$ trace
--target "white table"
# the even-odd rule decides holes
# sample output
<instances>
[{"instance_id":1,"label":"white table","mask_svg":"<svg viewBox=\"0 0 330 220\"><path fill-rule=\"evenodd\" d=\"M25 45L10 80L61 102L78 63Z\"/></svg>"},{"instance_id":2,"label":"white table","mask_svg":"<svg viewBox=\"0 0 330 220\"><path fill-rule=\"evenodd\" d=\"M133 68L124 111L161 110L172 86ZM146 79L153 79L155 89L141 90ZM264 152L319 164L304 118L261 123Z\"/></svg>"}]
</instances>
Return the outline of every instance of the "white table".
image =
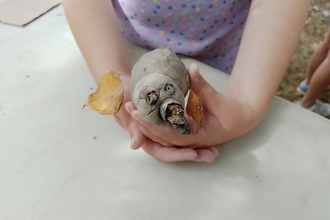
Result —
<instances>
[{"instance_id":1,"label":"white table","mask_svg":"<svg viewBox=\"0 0 330 220\"><path fill-rule=\"evenodd\" d=\"M141 150L131 151L129 136L109 117L99 115L87 109L80 110L88 96L96 86L73 39L60 6L23 28L0 24L0 220L77 220L102 219L117 220L178 219L187 220L224 219L228 220L249 219L254 220L285 219L330 219L330 122L323 118L278 98L275 99L269 112L261 124L247 135L234 141L219 146L220 155L214 163L176 163L172 164L160 162L149 156ZM227 76L205 65L200 64L206 79L222 91L227 83ZM133 61L137 60L145 50L129 45ZM194 61L190 59L183 59L186 64Z\"/></svg>"}]
</instances>

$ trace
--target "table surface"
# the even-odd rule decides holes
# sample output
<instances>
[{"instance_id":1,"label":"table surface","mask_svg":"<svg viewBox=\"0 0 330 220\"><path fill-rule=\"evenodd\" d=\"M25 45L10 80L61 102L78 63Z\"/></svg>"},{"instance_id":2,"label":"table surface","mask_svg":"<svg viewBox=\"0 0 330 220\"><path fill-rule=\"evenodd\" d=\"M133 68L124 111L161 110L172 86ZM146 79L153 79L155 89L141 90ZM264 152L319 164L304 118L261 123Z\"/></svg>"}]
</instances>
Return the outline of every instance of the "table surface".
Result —
<instances>
[{"instance_id":1,"label":"table surface","mask_svg":"<svg viewBox=\"0 0 330 220\"><path fill-rule=\"evenodd\" d=\"M187 219L194 220L211 219L330 219L330 121L279 98L275 98L268 114L258 127L243 137L219 146L220 155L214 163L163 163L149 156L141 150L131 151L129 137L114 121L112 117L99 115L87 109L80 110L88 96L96 87L70 32L61 5L24 28L0 24L0 213L0 220L23 219L57 220L112 219L144 220ZM208 81L220 91L225 88L228 76L200 63L202 73ZM128 44L133 63L146 51L135 46ZM183 59L186 65L195 61L191 59Z\"/></svg>"}]
</instances>

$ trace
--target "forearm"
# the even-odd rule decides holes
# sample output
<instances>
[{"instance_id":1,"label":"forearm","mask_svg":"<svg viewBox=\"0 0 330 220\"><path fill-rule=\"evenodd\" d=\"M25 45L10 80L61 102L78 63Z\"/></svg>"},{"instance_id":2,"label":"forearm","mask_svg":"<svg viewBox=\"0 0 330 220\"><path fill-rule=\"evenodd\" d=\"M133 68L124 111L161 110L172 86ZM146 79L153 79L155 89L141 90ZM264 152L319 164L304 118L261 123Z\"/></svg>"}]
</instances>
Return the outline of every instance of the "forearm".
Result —
<instances>
[{"instance_id":1,"label":"forearm","mask_svg":"<svg viewBox=\"0 0 330 220\"><path fill-rule=\"evenodd\" d=\"M242 99L250 105L253 110L256 120L261 120L269 106L284 75L299 41L299 38L302 31L307 14L310 0L253 0L245 28L235 66L228 83L226 93L235 98Z\"/></svg>"},{"instance_id":2,"label":"forearm","mask_svg":"<svg viewBox=\"0 0 330 220\"><path fill-rule=\"evenodd\" d=\"M111 0L96 0L98 1L90 0L85 1L77 0L62 0L62 2L69 25L80 50L95 80L98 82L105 71L110 70L116 71L122 75L130 75L131 67L124 42L121 36L116 16L112 5Z\"/></svg>"}]
</instances>

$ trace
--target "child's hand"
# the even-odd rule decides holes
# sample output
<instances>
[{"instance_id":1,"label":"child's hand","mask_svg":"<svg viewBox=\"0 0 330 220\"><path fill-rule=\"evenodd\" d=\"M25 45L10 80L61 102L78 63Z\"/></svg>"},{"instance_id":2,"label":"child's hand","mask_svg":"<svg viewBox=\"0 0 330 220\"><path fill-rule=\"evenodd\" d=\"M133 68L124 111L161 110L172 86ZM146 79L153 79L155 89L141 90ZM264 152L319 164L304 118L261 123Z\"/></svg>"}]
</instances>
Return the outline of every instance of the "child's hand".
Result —
<instances>
[{"instance_id":1,"label":"child's hand","mask_svg":"<svg viewBox=\"0 0 330 220\"><path fill-rule=\"evenodd\" d=\"M253 128L257 123L253 116L253 111L249 104L241 99L244 97L231 97L226 94L222 94L218 92L208 83L207 83L199 73L198 65L193 64L189 67L188 71L190 75L191 89L200 97L203 102L204 109L202 127L198 130L198 134L194 134L193 129L191 135L182 135L169 126L165 127L159 127L150 125L143 120L138 114L131 102L127 103L125 107L135 120L141 132L147 137L155 142L159 143L165 147L169 143L174 146L187 147L182 149L188 150L186 148L202 148L203 150L208 149L209 152L213 154L213 159L209 156L208 158L210 162L218 155L214 148L208 148L243 135ZM157 149L151 145L143 146L143 149L152 156L157 157L157 152L163 148ZM196 127L191 124L191 127ZM162 158L166 157L164 154Z\"/></svg>"},{"instance_id":2,"label":"child's hand","mask_svg":"<svg viewBox=\"0 0 330 220\"><path fill-rule=\"evenodd\" d=\"M147 149L147 153L162 161L168 162L187 161L193 161L206 162L213 161L218 154L216 149L214 147L210 147L205 149L177 148L173 147L171 143L164 141L161 142L162 144L155 142L148 138L143 135L138 126L136 122L131 116L125 109L126 108L121 108L119 112L115 115L115 119L120 126L127 130L131 138L131 149L137 149L141 147L144 149ZM121 76L124 83L124 93L125 95L124 100L124 104L130 101L130 90L129 85L130 77L126 76Z\"/></svg>"},{"instance_id":3,"label":"child's hand","mask_svg":"<svg viewBox=\"0 0 330 220\"><path fill-rule=\"evenodd\" d=\"M130 85L129 87L131 77L130 76L123 75L121 78L123 82L124 86L124 98L123 105L120 109L119 112L114 115L114 117L118 124L128 132L131 138L131 148L133 149L137 149L142 146L142 145L145 141L145 137L141 132L134 120L128 112L123 107L126 103L131 101L130 94Z\"/></svg>"}]
</instances>

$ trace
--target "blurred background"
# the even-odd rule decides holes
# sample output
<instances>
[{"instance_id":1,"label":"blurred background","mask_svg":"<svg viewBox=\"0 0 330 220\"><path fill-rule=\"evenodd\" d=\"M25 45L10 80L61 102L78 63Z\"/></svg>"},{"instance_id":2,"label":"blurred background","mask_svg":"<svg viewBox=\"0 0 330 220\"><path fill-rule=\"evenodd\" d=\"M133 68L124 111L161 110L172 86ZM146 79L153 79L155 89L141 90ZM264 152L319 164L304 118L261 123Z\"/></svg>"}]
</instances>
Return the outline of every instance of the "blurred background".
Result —
<instances>
[{"instance_id":1,"label":"blurred background","mask_svg":"<svg viewBox=\"0 0 330 220\"><path fill-rule=\"evenodd\" d=\"M296 101L300 99L302 95L297 92L296 89L300 82L305 79L306 75L307 67L309 60L312 54L322 41L327 31L330 27L330 0L311 0L311 6L309 12L302 35L301 34L300 44L294 55L291 63L286 75L283 80L278 90L277 95L287 100L292 102ZM325 102L330 103L330 87L320 98L320 100Z\"/></svg>"}]
</instances>

